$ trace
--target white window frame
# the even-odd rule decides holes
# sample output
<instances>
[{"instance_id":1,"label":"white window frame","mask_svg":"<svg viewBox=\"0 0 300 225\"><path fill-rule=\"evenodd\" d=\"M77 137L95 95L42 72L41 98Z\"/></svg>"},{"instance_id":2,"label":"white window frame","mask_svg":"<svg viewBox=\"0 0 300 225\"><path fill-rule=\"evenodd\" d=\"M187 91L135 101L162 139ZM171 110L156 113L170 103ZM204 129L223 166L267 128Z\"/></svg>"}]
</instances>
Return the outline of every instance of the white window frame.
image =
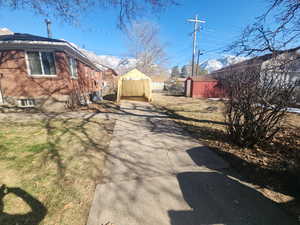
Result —
<instances>
[{"instance_id":1,"label":"white window frame","mask_svg":"<svg viewBox=\"0 0 300 225\"><path fill-rule=\"evenodd\" d=\"M77 62L76 58L69 56L68 57L68 62L69 66L70 74L71 79L78 79L78 67L77 69L78 65L78 60ZM76 76L72 75L74 74L73 67L70 62L72 59L76 64L75 68L75 72Z\"/></svg>"},{"instance_id":2,"label":"white window frame","mask_svg":"<svg viewBox=\"0 0 300 225\"><path fill-rule=\"evenodd\" d=\"M18 99L18 103L19 107L27 108L30 107L34 107L36 106L36 102L35 99L31 98L29 99ZM24 101L27 103L24 105L22 105L22 101Z\"/></svg>"},{"instance_id":3,"label":"white window frame","mask_svg":"<svg viewBox=\"0 0 300 225\"><path fill-rule=\"evenodd\" d=\"M29 76L42 78L53 77L57 77L57 68L56 64L55 51L51 50L26 50L25 53L25 59L27 68L27 72ZM53 54L54 60L54 65L56 74L44 74L44 67L42 62L42 58L41 53L44 52L49 52ZM40 63L41 63L42 74L31 74L30 66L29 63L28 52L38 52L39 54Z\"/></svg>"}]
</instances>

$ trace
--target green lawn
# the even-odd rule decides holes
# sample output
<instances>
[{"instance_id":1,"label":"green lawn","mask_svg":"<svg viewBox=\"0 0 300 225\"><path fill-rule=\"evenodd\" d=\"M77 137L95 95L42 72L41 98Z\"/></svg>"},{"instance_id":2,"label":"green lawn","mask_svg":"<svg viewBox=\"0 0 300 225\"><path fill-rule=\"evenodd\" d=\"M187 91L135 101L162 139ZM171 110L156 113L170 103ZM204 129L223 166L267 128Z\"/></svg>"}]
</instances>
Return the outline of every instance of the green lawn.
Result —
<instances>
[{"instance_id":1,"label":"green lawn","mask_svg":"<svg viewBox=\"0 0 300 225\"><path fill-rule=\"evenodd\" d=\"M95 184L100 182L101 178L104 161L104 156L111 138L111 134L114 126L114 121L101 119L93 119L88 120L80 119L59 119L47 118L47 119L28 122L0 122L0 187L2 183L2 189L0 188L0 225L22 224L69 225L85 225L89 209L94 192ZM3 184L7 186L9 188L4 188Z\"/></svg>"}]
</instances>

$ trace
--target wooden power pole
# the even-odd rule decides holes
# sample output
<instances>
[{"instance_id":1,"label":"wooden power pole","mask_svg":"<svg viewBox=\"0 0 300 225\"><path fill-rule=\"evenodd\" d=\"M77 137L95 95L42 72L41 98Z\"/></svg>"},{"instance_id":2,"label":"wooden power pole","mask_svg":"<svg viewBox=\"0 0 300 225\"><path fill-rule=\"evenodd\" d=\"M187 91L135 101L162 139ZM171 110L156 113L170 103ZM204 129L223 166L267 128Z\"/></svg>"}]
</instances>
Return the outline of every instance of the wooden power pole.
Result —
<instances>
[{"instance_id":1,"label":"wooden power pole","mask_svg":"<svg viewBox=\"0 0 300 225\"><path fill-rule=\"evenodd\" d=\"M207 21L198 20L198 15L196 15L194 19L190 19L186 20L189 22L193 22L194 23L193 40L193 46L192 63L192 76L194 76L195 66L195 61L196 47L197 37L198 27L198 23L204 23Z\"/></svg>"}]
</instances>

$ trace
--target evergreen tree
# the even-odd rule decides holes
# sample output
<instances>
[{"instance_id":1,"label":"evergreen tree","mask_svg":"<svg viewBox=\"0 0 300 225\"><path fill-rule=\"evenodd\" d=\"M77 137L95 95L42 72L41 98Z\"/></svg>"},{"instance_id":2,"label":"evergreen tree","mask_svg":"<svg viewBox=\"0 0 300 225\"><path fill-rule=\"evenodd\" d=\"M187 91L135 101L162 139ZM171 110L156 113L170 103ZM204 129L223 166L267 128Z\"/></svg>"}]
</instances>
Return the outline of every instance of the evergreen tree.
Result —
<instances>
[{"instance_id":1,"label":"evergreen tree","mask_svg":"<svg viewBox=\"0 0 300 225\"><path fill-rule=\"evenodd\" d=\"M185 78L183 77L188 77L189 75L187 65L184 65L181 70L181 75L180 73L181 77Z\"/></svg>"},{"instance_id":2,"label":"evergreen tree","mask_svg":"<svg viewBox=\"0 0 300 225\"><path fill-rule=\"evenodd\" d=\"M172 68L171 77L180 77L180 73L179 66L175 66Z\"/></svg>"},{"instance_id":3,"label":"evergreen tree","mask_svg":"<svg viewBox=\"0 0 300 225\"><path fill-rule=\"evenodd\" d=\"M199 66L198 65L198 70L196 70L195 72L195 75L200 76L200 75L204 75L208 74L208 71L204 69ZM196 72L196 71L197 71L197 75Z\"/></svg>"}]
</instances>

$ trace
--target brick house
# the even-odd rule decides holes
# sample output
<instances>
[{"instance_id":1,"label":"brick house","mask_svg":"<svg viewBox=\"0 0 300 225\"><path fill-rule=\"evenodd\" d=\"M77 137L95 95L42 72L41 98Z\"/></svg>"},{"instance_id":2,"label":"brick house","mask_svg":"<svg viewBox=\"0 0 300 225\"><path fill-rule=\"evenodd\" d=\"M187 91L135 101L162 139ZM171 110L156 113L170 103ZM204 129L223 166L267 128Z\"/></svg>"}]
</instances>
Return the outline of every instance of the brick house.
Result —
<instances>
[{"instance_id":1,"label":"brick house","mask_svg":"<svg viewBox=\"0 0 300 225\"><path fill-rule=\"evenodd\" d=\"M64 106L66 102L70 101L71 96L77 96L83 101L88 101L90 95L101 91L103 79L103 71L93 63L81 52L67 41L42 37L28 34L12 33L0 35L0 104L12 105L23 107L42 107L47 108Z\"/></svg>"}]
</instances>

